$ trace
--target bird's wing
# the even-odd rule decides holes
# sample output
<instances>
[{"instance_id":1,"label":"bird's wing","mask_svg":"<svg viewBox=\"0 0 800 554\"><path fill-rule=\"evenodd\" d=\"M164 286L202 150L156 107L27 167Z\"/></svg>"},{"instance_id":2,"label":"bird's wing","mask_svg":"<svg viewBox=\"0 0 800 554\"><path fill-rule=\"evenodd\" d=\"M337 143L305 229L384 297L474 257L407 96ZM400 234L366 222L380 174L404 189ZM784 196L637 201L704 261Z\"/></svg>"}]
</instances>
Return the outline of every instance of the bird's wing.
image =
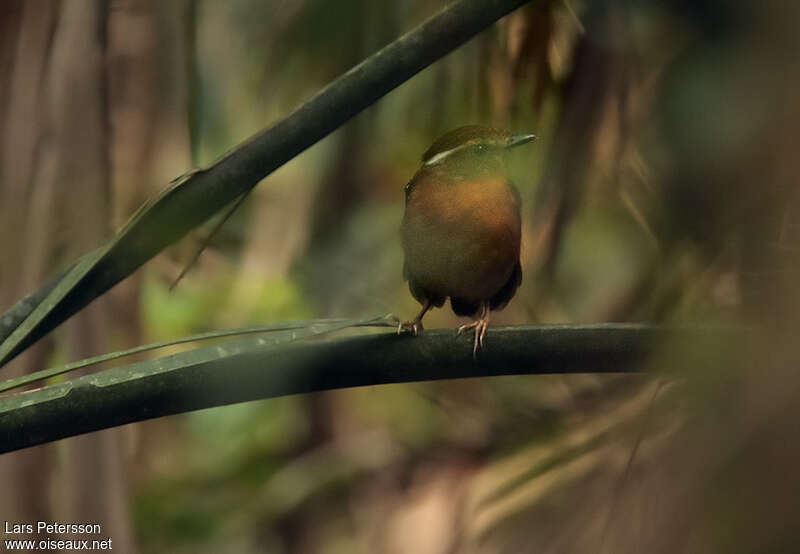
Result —
<instances>
[{"instance_id":1,"label":"bird's wing","mask_svg":"<svg viewBox=\"0 0 800 554\"><path fill-rule=\"evenodd\" d=\"M522 280L522 269L519 261L518 261L505 285L493 296L490 302L490 306L491 310L499 310L505 307L514 295Z\"/></svg>"}]
</instances>

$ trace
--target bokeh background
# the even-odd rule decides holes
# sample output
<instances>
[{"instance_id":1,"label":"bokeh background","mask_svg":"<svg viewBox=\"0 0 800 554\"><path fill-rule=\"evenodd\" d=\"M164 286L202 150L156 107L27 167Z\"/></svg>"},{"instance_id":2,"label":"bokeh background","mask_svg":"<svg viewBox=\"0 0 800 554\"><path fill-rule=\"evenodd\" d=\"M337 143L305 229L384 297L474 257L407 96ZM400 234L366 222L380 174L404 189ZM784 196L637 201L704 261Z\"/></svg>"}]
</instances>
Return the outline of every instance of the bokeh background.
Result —
<instances>
[{"instance_id":1,"label":"bokeh background","mask_svg":"<svg viewBox=\"0 0 800 554\"><path fill-rule=\"evenodd\" d=\"M202 331L294 319L413 313L418 309L402 280L399 230L405 185L434 137L456 126L480 122L539 135L535 145L514 151L509 164L524 203L523 286L495 323L630 321L746 329L740 340L701 339L692 346L664 342L639 376L531 376L370 387L297 396L200 411L78 437L0 457L0 520L99 521L119 552L351 553L792 552L800 550L798 325L800 84L797 36L800 4L783 1L533 1L427 69L266 179L211 241L196 265L172 292L170 285L214 226L213 221L164 253L15 361L2 375L8 377L90 355ZM441 8L440 0L169 0L3 0L0 11L0 308L4 310L74 258L108 239L139 205L184 172L210 163L235 144L280 118L326 83ZM454 326L462 322L445 309L426 316L426 327Z\"/></svg>"}]
</instances>

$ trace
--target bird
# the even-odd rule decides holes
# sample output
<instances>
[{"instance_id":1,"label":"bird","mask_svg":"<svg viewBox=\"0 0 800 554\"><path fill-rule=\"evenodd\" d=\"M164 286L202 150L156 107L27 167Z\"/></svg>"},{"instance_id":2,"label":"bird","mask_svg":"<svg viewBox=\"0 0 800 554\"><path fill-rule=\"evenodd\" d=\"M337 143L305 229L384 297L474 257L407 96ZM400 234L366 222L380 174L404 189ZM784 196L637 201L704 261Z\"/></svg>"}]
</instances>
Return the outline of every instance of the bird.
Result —
<instances>
[{"instance_id":1,"label":"bird","mask_svg":"<svg viewBox=\"0 0 800 554\"><path fill-rule=\"evenodd\" d=\"M520 260L521 234L521 203L519 193L509 178L506 161L507 153L512 148L532 141L537 137L532 134L513 135L502 129L480 125L468 125L451 130L435 140L422 157L422 165L405 186L405 210L401 226L402 245L404 254L403 277L408 281L410 293L422 306L414 320L398 322L398 333L410 332L416 335L423 330L422 318L433 307L442 307L448 298L455 315L472 317L473 321L458 328L458 335L474 328L473 357L484 347L491 311L503 309L515 294L522 280Z\"/></svg>"}]
</instances>

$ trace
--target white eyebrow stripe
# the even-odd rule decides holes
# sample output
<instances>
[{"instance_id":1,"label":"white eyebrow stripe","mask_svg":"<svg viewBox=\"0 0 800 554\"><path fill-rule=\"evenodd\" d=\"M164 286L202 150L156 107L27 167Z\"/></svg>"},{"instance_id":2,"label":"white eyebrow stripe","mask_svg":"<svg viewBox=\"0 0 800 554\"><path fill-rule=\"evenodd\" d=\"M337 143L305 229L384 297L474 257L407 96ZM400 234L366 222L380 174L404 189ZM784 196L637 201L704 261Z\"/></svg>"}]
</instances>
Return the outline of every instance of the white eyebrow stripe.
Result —
<instances>
[{"instance_id":1,"label":"white eyebrow stripe","mask_svg":"<svg viewBox=\"0 0 800 554\"><path fill-rule=\"evenodd\" d=\"M424 162L423 165L426 166L434 165L450 155L455 152L471 146L471 144L463 144L456 147L436 154Z\"/></svg>"}]
</instances>

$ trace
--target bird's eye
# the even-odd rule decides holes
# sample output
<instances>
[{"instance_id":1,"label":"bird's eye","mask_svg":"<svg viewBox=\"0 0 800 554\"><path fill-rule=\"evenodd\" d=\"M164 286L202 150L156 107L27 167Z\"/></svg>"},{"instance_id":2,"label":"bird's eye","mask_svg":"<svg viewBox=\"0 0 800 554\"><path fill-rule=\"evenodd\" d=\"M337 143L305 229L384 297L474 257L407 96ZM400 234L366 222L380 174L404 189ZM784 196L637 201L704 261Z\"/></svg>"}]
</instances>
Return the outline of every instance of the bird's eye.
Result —
<instances>
[{"instance_id":1,"label":"bird's eye","mask_svg":"<svg viewBox=\"0 0 800 554\"><path fill-rule=\"evenodd\" d=\"M475 152L479 154L483 154L487 152L488 151L488 147L484 144L477 144L475 147Z\"/></svg>"}]
</instances>

